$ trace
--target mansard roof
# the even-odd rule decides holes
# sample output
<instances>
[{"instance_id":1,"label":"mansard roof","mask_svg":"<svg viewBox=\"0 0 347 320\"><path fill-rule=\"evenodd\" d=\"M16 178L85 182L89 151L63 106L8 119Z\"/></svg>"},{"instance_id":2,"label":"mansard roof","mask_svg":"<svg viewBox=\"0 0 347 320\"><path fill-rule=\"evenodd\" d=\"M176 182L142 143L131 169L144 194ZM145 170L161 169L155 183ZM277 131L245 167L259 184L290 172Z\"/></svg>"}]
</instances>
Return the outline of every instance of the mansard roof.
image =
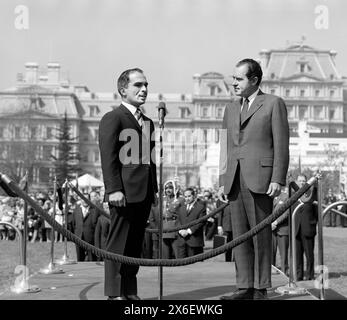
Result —
<instances>
[{"instance_id":1,"label":"mansard roof","mask_svg":"<svg viewBox=\"0 0 347 320\"><path fill-rule=\"evenodd\" d=\"M2 114L12 114L24 112L27 110L36 111L53 115L62 115L66 112L69 117L79 117L81 110L78 100L72 91L62 89L55 90L37 85L31 85L29 86L20 86L0 92L0 109Z\"/></svg>"},{"instance_id":2,"label":"mansard roof","mask_svg":"<svg viewBox=\"0 0 347 320\"><path fill-rule=\"evenodd\" d=\"M272 50L267 51L268 58L264 67L263 65L264 80L276 80L295 79L298 75L302 76L304 75L317 81L341 81L341 77L335 65L335 58L336 52L331 50L319 50L307 45L295 44L284 49ZM300 71L300 66L302 64L306 65L304 73Z\"/></svg>"}]
</instances>

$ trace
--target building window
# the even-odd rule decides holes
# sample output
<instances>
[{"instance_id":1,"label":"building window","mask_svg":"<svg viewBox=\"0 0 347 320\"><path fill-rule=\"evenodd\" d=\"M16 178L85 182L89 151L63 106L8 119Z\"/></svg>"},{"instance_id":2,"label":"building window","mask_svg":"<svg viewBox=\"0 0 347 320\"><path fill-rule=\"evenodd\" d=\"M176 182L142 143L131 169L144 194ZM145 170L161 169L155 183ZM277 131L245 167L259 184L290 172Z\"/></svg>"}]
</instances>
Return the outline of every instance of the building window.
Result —
<instances>
[{"instance_id":1,"label":"building window","mask_svg":"<svg viewBox=\"0 0 347 320\"><path fill-rule=\"evenodd\" d=\"M40 167L42 168L39 168L39 182L48 183L50 180L50 172L49 168L44 167Z\"/></svg>"},{"instance_id":2,"label":"building window","mask_svg":"<svg viewBox=\"0 0 347 320\"><path fill-rule=\"evenodd\" d=\"M215 96L216 94L216 86L210 86L210 94L211 96Z\"/></svg>"},{"instance_id":3,"label":"building window","mask_svg":"<svg viewBox=\"0 0 347 320\"><path fill-rule=\"evenodd\" d=\"M215 143L219 143L220 137L220 129L215 129Z\"/></svg>"},{"instance_id":4,"label":"building window","mask_svg":"<svg viewBox=\"0 0 347 320\"><path fill-rule=\"evenodd\" d=\"M97 116L100 112L100 110L98 106L96 105L89 105L89 116L92 117Z\"/></svg>"},{"instance_id":5,"label":"building window","mask_svg":"<svg viewBox=\"0 0 347 320\"><path fill-rule=\"evenodd\" d=\"M270 92L270 94L275 95L276 91L275 89L271 89Z\"/></svg>"},{"instance_id":6,"label":"building window","mask_svg":"<svg viewBox=\"0 0 347 320\"><path fill-rule=\"evenodd\" d=\"M331 108L330 110L329 108L329 118L330 120L335 119L336 114L335 109Z\"/></svg>"},{"instance_id":7,"label":"building window","mask_svg":"<svg viewBox=\"0 0 347 320\"><path fill-rule=\"evenodd\" d=\"M216 110L216 118L223 118L224 112L224 108L222 107L218 107Z\"/></svg>"},{"instance_id":8,"label":"building window","mask_svg":"<svg viewBox=\"0 0 347 320\"><path fill-rule=\"evenodd\" d=\"M287 105L287 110L288 118L292 118L291 119L295 118L295 110L293 105Z\"/></svg>"},{"instance_id":9,"label":"building window","mask_svg":"<svg viewBox=\"0 0 347 320\"><path fill-rule=\"evenodd\" d=\"M320 95L320 90L316 89L318 90L315 90L315 97L319 97Z\"/></svg>"},{"instance_id":10,"label":"building window","mask_svg":"<svg viewBox=\"0 0 347 320\"><path fill-rule=\"evenodd\" d=\"M300 97L304 97L305 95L305 90L300 90Z\"/></svg>"},{"instance_id":11,"label":"building window","mask_svg":"<svg viewBox=\"0 0 347 320\"><path fill-rule=\"evenodd\" d=\"M20 139L21 137L21 127L15 127L15 139Z\"/></svg>"},{"instance_id":12,"label":"building window","mask_svg":"<svg viewBox=\"0 0 347 320\"><path fill-rule=\"evenodd\" d=\"M99 140L99 129L94 129L94 140L97 141Z\"/></svg>"},{"instance_id":13,"label":"building window","mask_svg":"<svg viewBox=\"0 0 347 320\"><path fill-rule=\"evenodd\" d=\"M52 146L48 146L44 145L43 148L43 160L51 160L52 152Z\"/></svg>"},{"instance_id":14,"label":"building window","mask_svg":"<svg viewBox=\"0 0 347 320\"><path fill-rule=\"evenodd\" d=\"M1 139L4 138L4 128L2 127L0 127L0 137Z\"/></svg>"},{"instance_id":15,"label":"building window","mask_svg":"<svg viewBox=\"0 0 347 320\"><path fill-rule=\"evenodd\" d=\"M286 89L285 92L285 96L288 97L290 96L290 89Z\"/></svg>"},{"instance_id":16,"label":"building window","mask_svg":"<svg viewBox=\"0 0 347 320\"><path fill-rule=\"evenodd\" d=\"M314 105L313 112L313 116L315 120L322 119L324 118L323 107L323 106L316 105L315 107Z\"/></svg>"},{"instance_id":17,"label":"building window","mask_svg":"<svg viewBox=\"0 0 347 320\"><path fill-rule=\"evenodd\" d=\"M30 139L35 139L37 138L37 134L38 132L37 127L31 127L30 130Z\"/></svg>"},{"instance_id":18,"label":"building window","mask_svg":"<svg viewBox=\"0 0 347 320\"><path fill-rule=\"evenodd\" d=\"M100 159L100 155L98 150L95 150L94 153L94 160L95 162L99 162Z\"/></svg>"},{"instance_id":19,"label":"building window","mask_svg":"<svg viewBox=\"0 0 347 320\"><path fill-rule=\"evenodd\" d=\"M309 119L308 118L308 106L304 105L300 105L299 108L299 120Z\"/></svg>"},{"instance_id":20,"label":"building window","mask_svg":"<svg viewBox=\"0 0 347 320\"><path fill-rule=\"evenodd\" d=\"M271 73L271 76L270 74L271 79L275 79L275 73Z\"/></svg>"},{"instance_id":21,"label":"building window","mask_svg":"<svg viewBox=\"0 0 347 320\"><path fill-rule=\"evenodd\" d=\"M299 64L300 68L300 73L304 73L305 71L305 63L301 63Z\"/></svg>"},{"instance_id":22,"label":"building window","mask_svg":"<svg viewBox=\"0 0 347 320\"><path fill-rule=\"evenodd\" d=\"M335 93L335 90L330 90L330 97L334 97Z\"/></svg>"},{"instance_id":23,"label":"building window","mask_svg":"<svg viewBox=\"0 0 347 320\"><path fill-rule=\"evenodd\" d=\"M46 130L46 137L47 139L51 139L55 138L53 136L53 132L54 128L52 127L47 127Z\"/></svg>"},{"instance_id":24,"label":"building window","mask_svg":"<svg viewBox=\"0 0 347 320\"><path fill-rule=\"evenodd\" d=\"M209 115L209 107L205 106L206 107L202 107L201 110L201 117L208 117Z\"/></svg>"}]
</instances>

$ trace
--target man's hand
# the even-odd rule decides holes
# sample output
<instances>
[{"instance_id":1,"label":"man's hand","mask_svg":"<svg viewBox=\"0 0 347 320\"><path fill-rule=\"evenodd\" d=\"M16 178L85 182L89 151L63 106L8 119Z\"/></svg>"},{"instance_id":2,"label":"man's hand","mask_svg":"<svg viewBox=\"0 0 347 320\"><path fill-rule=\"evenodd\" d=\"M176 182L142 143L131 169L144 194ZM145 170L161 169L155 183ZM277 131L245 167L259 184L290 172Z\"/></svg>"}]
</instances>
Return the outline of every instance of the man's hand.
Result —
<instances>
[{"instance_id":1,"label":"man's hand","mask_svg":"<svg viewBox=\"0 0 347 320\"><path fill-rule=\"evenodd\" d=\"M275 182L271 182L267 191L266 194L270 196L270 197L274 197L278 196L281 192L281 186L280 184Z\"/></svg>"},{"instance_id":2,"label":"man's hand","mask_svg":"<svg viewBox=\"0 0 347 320\"><path fill-rule=\"evenodd\" d=\"M183 230L179 230L178 232L182 237L186 237L188 234L187 230L185 229L181 229Z\"/></svg>"},{"instance_id":3,"label":"man's hand","mask_svg":"<svg viewBox=\"0 0 347 320\"><path fill-rule=\"evenodd\" d=\"M277 221L273 221L275 222L272 222L271 227L273 232L277 227Z\"/></svg>"},{"instance_id":4,"label":"man's hand","mask_svg":"<svg viewBox=\"0 0 347 320\"><path fill-rule=\"evenodd\" d=\"M123 192L119 191L116 191L116 192L109 194L109 201L111 204L112 205L119 207L126 206L126 200L124 195Z\"/></svg>"},{"instance_id":5,"label":"man's hand","mask_svg":"<svg viewBox=\"0 0 347 320\"><path fill-rule=\"evenodd\" d=\"M221 188L220 186L217 194L219 199L224 202L224 186L221 186Z\"/></svg>"},{"instance_id":6,"label":"man's hand","mask_svg":"<svg viewBox=\"0 0 347 320\"><path fill-rule=\"evenodd\" d=\"M223 230L222 226L218 226L218 235L222 236L223 234Z\"/></svg>"}]
</instances>

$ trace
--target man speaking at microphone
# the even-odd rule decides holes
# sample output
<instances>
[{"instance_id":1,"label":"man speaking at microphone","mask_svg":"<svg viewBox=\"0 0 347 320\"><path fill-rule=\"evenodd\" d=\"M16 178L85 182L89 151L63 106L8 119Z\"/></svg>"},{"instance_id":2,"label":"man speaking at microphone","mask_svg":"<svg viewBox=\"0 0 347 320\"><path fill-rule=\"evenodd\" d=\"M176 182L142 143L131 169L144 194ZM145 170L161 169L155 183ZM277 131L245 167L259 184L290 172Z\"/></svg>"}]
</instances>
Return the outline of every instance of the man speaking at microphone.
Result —
<instances>
[{"instance_id":1,"label":"man speaking at microphone","mask_svg":"<svg viewBox=\"0 0 347 320\"><path fill-rule=\"evenodd\" d=\"M99 126L99 144L102 169L105 187L105 199L110 209L111 221L106 250L125 256L140 257L146 224L152 204L157 204L157 195L158 189L157 184L155 159L150 156L155 155L155 142L151 138L154 132L154 123L142 113L140 107L146 101L148 89L148 83L142 69L135 68L124 71L118 78L117 87L122 99L121 105L103 116ZM137 274L140 266L124 264L105 259L105 276L104 293L108 300L141 300L137 294Z\"/></svg>"}]
</instances>

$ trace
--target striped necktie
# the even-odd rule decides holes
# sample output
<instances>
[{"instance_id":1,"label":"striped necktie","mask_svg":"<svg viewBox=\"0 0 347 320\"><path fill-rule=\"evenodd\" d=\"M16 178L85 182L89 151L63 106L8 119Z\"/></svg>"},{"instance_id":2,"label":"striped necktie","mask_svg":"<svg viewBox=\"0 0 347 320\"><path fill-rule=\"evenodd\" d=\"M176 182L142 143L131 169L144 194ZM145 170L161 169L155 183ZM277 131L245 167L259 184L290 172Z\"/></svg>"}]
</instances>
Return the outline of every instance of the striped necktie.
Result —
<instances>
[{"instance_id":1,"label":"striped necktie","mask_svg":"<svg viewBox=\"0 0 347 320\"><path fill-rule=\"evenodd\" d=\"M140 109L138 108L137 108L134 115L138 122L141 128L143 127L143 117L142 117L143 115Z\"/></svg>"}]
</instances>

